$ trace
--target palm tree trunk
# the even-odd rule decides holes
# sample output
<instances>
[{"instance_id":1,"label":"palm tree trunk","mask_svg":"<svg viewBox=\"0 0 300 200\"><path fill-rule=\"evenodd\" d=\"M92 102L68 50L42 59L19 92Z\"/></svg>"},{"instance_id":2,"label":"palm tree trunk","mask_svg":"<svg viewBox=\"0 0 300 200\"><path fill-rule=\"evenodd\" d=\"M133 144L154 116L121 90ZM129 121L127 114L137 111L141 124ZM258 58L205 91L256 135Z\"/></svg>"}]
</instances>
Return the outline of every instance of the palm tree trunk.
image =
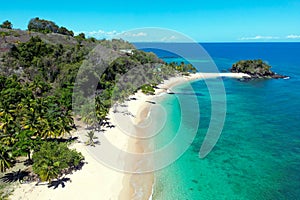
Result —
<instances>
[{"instance_id":1,"label":"palm tree trunk","mask_svg":"<svg viewBox=\"0 0 300 200\"><path fill-rule=\"evenodd\" d=\"M28 161L31 161L31 152L29 148L27 151Z\"/></svg>"}]
</instances>

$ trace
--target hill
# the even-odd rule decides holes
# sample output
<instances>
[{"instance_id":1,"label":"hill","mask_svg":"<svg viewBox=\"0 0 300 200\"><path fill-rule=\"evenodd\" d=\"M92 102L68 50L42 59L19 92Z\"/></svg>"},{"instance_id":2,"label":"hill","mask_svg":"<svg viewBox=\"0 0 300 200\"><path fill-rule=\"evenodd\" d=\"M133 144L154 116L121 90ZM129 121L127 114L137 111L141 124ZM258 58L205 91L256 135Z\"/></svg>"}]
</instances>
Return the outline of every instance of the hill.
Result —
<instances>
[{"instance_id":1,"label":"hill","mask_svg":"<svg viewBox=\"0 0 300 200\"><path fill-rule=\"evenodd\" d=\"M73 32L63 27L59 27L53 22L36 18L30 21L28 30L14 30L8 21L0 31L0 94L1 98L0 105L0 171L2 172L14 166L20 156L27 156L27 164L34 166L34 176L48 181L57 178L66 172L77 168L78 163L83 160L82 156L60 145L69 141L73 137L69 134L75 128L74 117L80 119L92 129L100 129L108 123L106 117L112 105L124 101L132 94L141 89L145 94L152 94L154 87L165 79L180 74L186 74L197 70L191 65L171 63L165 63L152 53L148 53L138 50L131 44L122 40L98 40L94 38L86 38L83 33L74 37ZM68 162L54 157L58 148L64 148L65 154L73 158ZM47 159L52 159L48 162L49 166L39 165ZM38 153L42 150L49 153L48 158L43 158L44 153ZM75 110L71 105L75 102L79 105Z\"/></svg>"}]
</instances>

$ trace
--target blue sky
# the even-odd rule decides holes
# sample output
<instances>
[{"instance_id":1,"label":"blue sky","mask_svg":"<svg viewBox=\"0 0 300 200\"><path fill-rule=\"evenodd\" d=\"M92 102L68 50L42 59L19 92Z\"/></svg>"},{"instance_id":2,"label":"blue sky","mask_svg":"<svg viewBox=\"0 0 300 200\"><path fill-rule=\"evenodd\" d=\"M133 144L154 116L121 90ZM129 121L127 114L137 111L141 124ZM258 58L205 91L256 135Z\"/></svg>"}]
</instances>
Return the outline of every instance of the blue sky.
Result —
<instances>
[{"instance_id":1,"label":"blue sky","mask_svg":"<svg viewBox=\"0 0 300 200\"><path fill-rule=\"evenodd\" d=\"M199 0L181 1L177 0L169 1L158 0L138 1L127 0L103 1L70 1L46 0L42 1L32 0L29 1L19 0L1 2L0 13L0 21L10 20L16 28L26 29L29 20L34 17L38 17L54 21L60 26L64 26L76 32L84 32L88 35L100 38L104 37L108 38L118 33L137 28L152 27L166 28L178 31L200 42L223 42L280 41L300 42L300 0L250 0L246 1L242 0L209 0L205 1Z\"/></svg>"}]
</instances>

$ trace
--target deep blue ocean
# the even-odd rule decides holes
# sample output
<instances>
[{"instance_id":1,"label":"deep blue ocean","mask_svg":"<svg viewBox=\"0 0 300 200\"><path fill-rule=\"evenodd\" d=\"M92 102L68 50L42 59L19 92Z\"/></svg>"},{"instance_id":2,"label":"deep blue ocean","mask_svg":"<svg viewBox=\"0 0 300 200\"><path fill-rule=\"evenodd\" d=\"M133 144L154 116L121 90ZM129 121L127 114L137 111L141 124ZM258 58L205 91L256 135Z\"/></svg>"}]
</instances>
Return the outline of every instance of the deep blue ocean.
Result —
<instances>
[{"instance_id":1,"label":"deep blue ocean","mask_svg":"<svg viewBox=\"0 0 300 200\"><path fill-rule=\"evenodd\" d=\"M211 115L211 98L206 82L202 80L191 83L193 90L197 95L197 99L201 112L199 116L200 122L196 137L186 152L171 165L155 173L154 200L197 200L201 199L214 200L222 199L235 200L281 200L286 199L291 200L300 199L300 43L206 43L201 45L209 54L220 71L226 71L236 62L243 59L261 59L271 65L273 71L291 77L287 80L260 80L244 82L229 78L223 79L226 95L226 119L221 136L213 150L204 158L199 158L199 150L209 126ZM174 136L178 127L178 123L182 117L176 95L166 95L157 102L165 108L168 116L166 123L160 134L164 139L159 138L159 147L166 145L168 140ZM148 51L152 51L167 62L187 62L187 60L173 53L154 49L143 49ZM193 102L189 102L189 88L185 85L179 85L172 89L184 98L191 116L194 116ZM190 53L191 58L200 72L205 59L192 56L197 54ZM193 45L187 44L161 44L165 45L171 45L189 52L193 52ZM188 135L189 118L182 121L187 128ZM145 44L136 44L137 47L145 47Z\"/></svg>"}]
</instances>

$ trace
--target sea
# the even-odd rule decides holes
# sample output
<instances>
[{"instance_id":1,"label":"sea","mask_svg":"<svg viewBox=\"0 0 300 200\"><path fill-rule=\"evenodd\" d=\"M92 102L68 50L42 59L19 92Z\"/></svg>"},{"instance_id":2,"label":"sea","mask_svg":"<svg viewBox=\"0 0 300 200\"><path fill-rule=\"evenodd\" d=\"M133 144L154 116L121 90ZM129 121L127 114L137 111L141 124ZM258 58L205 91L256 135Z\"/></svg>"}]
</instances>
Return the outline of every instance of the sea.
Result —
<instances>
[{"instance_id":1,"label":"sea","mask_svg":"<svg viewBox=\"0 0 300 200\"><path fill-rule=\"evenodd\" d=\"M300 199L300 43L199 43L203 51L209 56L196 58L197 52L191 53L191 58L183 57L173 52L162 50L165 45L188 52L196 51L195 44L172 43L168 44L156 44L159 48L145 48L145 44L137 43L135 47L156 53L160 58L167 62L182 62L196 64L197 69L201 71L207 62L212 62L220 72L228 71L232 64L240 60L261 59L271 65L274 72L291 77L287 79L271 79L244 81L230 78L212 79L209 84L204 80L200 80L175 86L172 90L175 94L166 94L156 102L164 108L166 119L164 125L156 137L156 150L164 148L174 142L173 138L178 134L180 127L183 126L183 132L188 137L193 136L195 128L195 124L190 122L195 119L199 120L195 136L183 153L167 165L155 171L155 182L153 190L153 200L271 200L293 200ZM220 98L221 103L225 103L226 116L218 139L213 149L204 157L199 156L199 152L207 134L212 120L212 89L208 86L215 82L222 82L225 92ZM175 148L181 149L184 142L177 139ZM192 100L191 95L196 98L197 104ZM213 101L219 101L217 96ZM164 155L167 161L169 155ZM208 57L212 59L207 61Z\"/></svg>"}]
</instances>

